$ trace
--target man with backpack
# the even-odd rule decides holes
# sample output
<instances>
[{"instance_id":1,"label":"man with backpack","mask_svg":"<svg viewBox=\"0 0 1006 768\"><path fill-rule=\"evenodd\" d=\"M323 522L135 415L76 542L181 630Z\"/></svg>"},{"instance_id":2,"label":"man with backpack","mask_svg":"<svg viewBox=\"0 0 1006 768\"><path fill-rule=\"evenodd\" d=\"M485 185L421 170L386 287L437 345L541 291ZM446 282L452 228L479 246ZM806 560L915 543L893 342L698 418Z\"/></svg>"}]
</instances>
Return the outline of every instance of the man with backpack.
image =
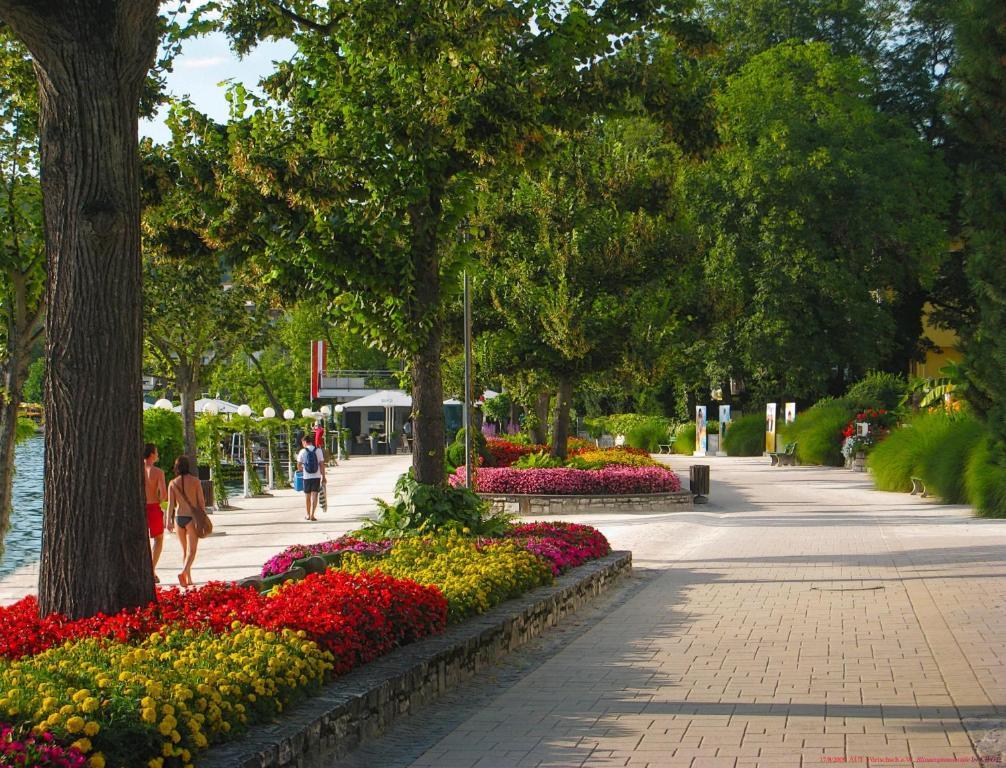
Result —
<instances>
[{"instance_id":1,"label":"man with backpack","mask_svg":"<svg viewBox=\"0 0 1006 768\"><path fill-rule=\"evenodd\" d=\"M306 504L306 520L314 521L318 504L320 488L327 483L324 452L320 447L316 447L314 435L310 434L305 434L302 439L303 447L297 457L297 467L302 473Z\"/></svg>"}]
</instances>

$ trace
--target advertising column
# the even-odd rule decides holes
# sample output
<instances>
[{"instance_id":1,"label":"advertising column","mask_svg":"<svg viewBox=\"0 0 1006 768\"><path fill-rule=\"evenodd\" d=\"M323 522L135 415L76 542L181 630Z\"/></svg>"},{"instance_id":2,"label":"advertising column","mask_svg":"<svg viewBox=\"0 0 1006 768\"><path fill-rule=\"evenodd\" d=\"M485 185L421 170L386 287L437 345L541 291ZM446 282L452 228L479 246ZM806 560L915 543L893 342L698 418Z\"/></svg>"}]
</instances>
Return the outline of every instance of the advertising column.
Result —
<instances>
[{"instance_id":1,"label":"advertising column","mask_svg":"<svg viewBox=\"0 0 1006 768\"><path fill-rule=\"evenodd\" d=\"M707 429L706 406L696 406L696 439L694 456L701 457L706 456L707 446Z\"/></svg>"},{"instance_id":2,"label":"advertising column","mask_svg":"<svg viewBox=\"0 0 1006 768\"><path fill-rule=\"evenodd\" d=\"M777 403L768 403L766 407L766 420L765 449L766 453L772 453L776 451L776 429L777 407Z\"/></svg>"},{"instance_id":3,"label":"advertising column","mask_svg":"<svg viewBox=\"0 0 1006 768\"><path fill-rule=\"evenodd\" d=\"M784 406L784 423L788 425L795 421L797 408L795 402L787 402Z\"/></svg>"},{"instance_id":4,"label":"advertising column","mask_svg":"<svg viewBox=\"0 0 1006 768\"><path fill-rule=\"evenodd\" d=\"M726 456L725 445L725 439L731 419L731 405L719 405L718 411L719 425L719 442L717 456Z\"/></svg>"}]
</instances>

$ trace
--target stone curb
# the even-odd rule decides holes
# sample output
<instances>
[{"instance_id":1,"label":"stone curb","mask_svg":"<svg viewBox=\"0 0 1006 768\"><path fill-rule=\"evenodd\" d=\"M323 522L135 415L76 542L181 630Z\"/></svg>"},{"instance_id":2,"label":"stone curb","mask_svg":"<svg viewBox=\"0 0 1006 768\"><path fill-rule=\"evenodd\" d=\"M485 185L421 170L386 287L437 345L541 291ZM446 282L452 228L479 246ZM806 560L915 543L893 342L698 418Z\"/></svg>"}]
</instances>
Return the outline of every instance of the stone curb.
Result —
<instances>
[{"instance_id":1,"label":"stone curb","mask_svg":"<svg viewBox=\"0 0 1006 768\"><path fill-rule=\"evenodd\" d=\"M328 761L342 757L364 741L380 735L398 718L416 710L538 635L606 589L620 577L631 571L632 552L620 551L587 563L558 578L552 586L538 588L434 636L398 649L339 678L323 688L319 694L292 709L280 722L253 728L237 741L214 748L195 761L200 768L322 768Z\"/></svg>"},{"instance_id":2,"label":"stone curb","mask_svg":"<svg viewBox=\"0 0 1006 768\"><path fill-rule=\"evenodd\" d=\"M503 493L479 493L480 497L489 502L493 511L524 517L535 517L543 515L571 515L595 513L608 514L659 514L692 510L694 496L689 490L677 492L592 495L525 494Z\"/></svg>"}]
</instances>

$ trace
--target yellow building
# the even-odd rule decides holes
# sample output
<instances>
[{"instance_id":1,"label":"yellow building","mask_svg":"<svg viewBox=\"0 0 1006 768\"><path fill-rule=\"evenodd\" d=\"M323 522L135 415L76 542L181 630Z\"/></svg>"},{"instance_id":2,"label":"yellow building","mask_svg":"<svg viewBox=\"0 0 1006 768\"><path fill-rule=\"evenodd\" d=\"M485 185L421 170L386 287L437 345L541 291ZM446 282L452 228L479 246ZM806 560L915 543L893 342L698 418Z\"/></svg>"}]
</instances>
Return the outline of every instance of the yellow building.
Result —
<instances>
[{"instance_id":1,"label":"yellow building","mask_svg":"<svg viewBox=\"0 0 1006 768\"><path fill-rule=\"evenodd\" d=\"M927 351L925 360L921 362L913 362L910 367L909 375L922 378L940 376L940 369L951 362L959 362L962 356L959 346L959 338L954 332L940 328L933 327L929 321L929 314L931 310L931 305L927 304L924 309L923 320L923 333L937 348Z\"/></svg>"}]
</instances>

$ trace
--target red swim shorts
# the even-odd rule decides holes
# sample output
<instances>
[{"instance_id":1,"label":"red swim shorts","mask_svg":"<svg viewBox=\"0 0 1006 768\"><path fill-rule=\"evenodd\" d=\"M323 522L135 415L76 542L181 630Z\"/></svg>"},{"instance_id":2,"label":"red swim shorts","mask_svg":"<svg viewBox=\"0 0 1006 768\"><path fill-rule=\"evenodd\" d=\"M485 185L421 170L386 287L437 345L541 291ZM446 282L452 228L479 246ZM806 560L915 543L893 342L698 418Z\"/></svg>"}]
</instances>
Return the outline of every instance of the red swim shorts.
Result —
<instances>
[{"instance_id":1,"label":"red swim shorts","mask_svg":"<svg viewBox=\"0 0 1006 768\"><path fill-rule=\"evenodd\" d=\"M147 503L146 510L148 530L150 538L155 538L162 535L164 531L164 514L160 505L156 503Z\"/></svg>"}]
</instances>

